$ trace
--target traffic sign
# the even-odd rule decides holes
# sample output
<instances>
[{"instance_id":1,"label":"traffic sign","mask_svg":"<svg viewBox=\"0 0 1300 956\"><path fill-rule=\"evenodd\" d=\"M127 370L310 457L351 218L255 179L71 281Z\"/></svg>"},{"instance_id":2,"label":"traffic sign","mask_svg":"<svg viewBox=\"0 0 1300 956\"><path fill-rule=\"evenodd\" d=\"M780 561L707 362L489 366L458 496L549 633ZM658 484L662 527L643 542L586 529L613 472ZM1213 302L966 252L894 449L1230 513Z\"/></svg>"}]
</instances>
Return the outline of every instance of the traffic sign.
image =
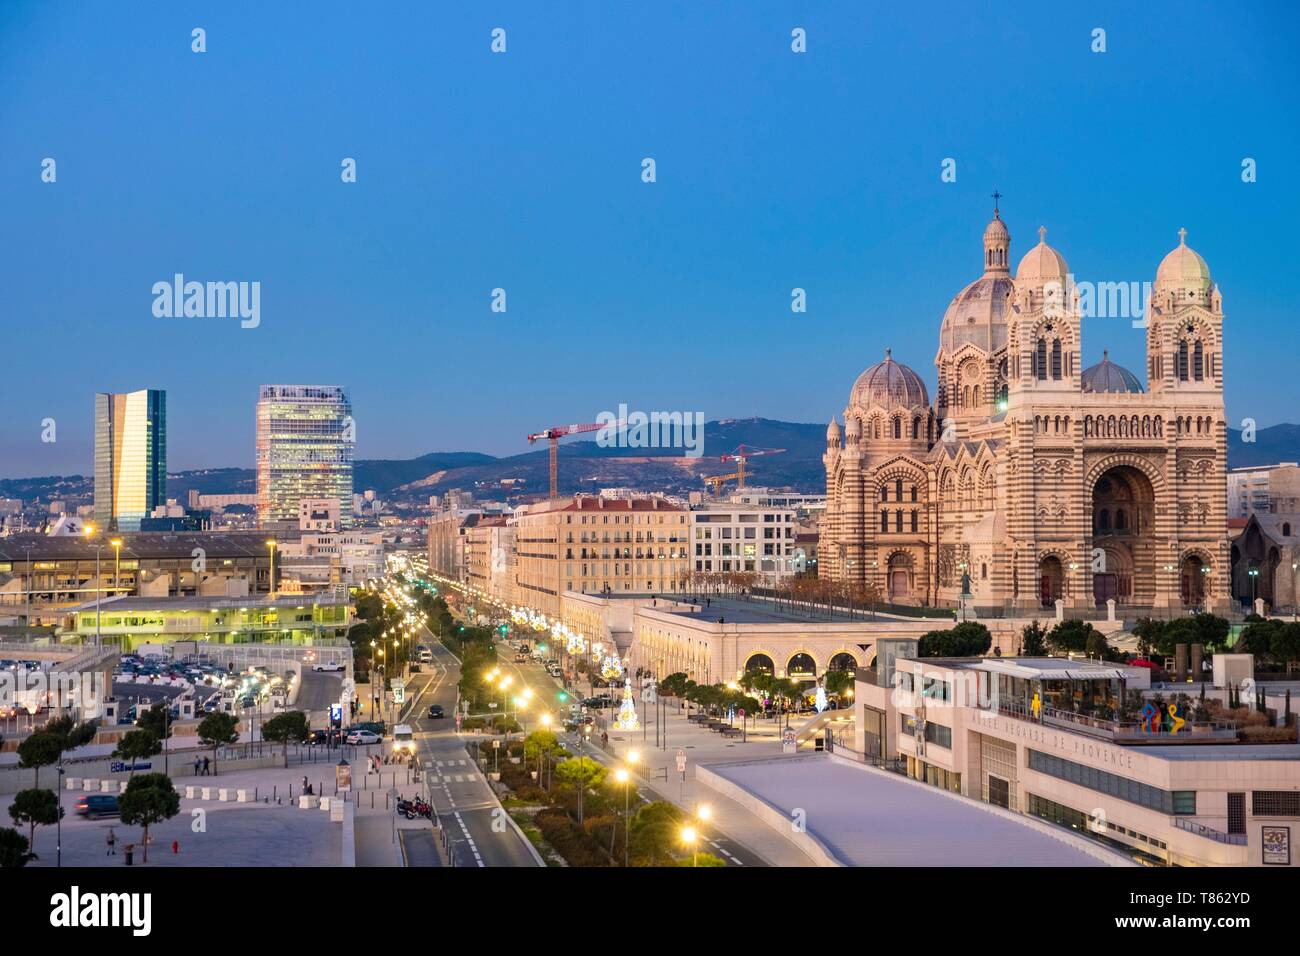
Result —
<instances>
[{"instance_id":1,"label":"traffic sign","mask_svg":"<svg viewBox=\"0 0 1300 956\"><path fill-rule=\"evenodd\" d=\"M676 752L676 767L678 772L684 774L686 770L687 759L685 749L678 749Z\"/></svg>"}]
</instances>

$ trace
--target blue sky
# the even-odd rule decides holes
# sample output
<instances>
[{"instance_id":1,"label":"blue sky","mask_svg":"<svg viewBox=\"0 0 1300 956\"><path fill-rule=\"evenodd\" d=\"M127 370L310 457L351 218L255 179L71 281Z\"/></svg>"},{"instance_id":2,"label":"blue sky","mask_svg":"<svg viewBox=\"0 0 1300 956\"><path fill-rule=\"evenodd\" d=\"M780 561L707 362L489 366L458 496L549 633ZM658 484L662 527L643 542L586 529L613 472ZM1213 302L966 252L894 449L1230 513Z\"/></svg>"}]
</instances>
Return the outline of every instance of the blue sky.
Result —
<instances>
[{"instance_id":1,"label":"blue sky","mask_svg":"<svg viewBox=\"0 0 1300 956\"><path fill-rule=\"evenodd\" d=\"M1017 262L1043 225L1080 280L1149 281L1183 226L1225 293L1227 412L1266 424L1299 419L1293 237L1297 214L1297 14L1292 4L1063 4L667 3L9 3L0 4L0 306L9 361L0 431L0 477L91 471L93 392L151 387L168 390L170 468L252 464L256 386L267 382L343 383L353 394L360 457L407 457L433 450L524 451L526 432L627 406L821 422L842 411L853 379L889 346L933 386L939 322L949 298L980 273L981 233L998 187ZM154 318L150 287L179 271L191 279L260 281L261 326L243 330L235 320ZM1143 340L1126 319L1085 323L1084 362L1111 357L1142 374ZM808 313L790 313L790 289L807 289ZM808 53L790 52L791 28L807 29ZM357 159L358 183L340 182L341 158ZM1242 158L1258 160L1258 183L1241 183ZM506 288L508 313L489 310L492 288ZM42 158L57 159L58 182L40 182ZM507 30L507 53L489 51L492 28ZM190 52L193 27L207 29L207 53ZM656 159L658 182L641 182L642 157ZM943 158L957 159L957 182L940 182ZM57 443L39 441L45 417L58 422ZM1105 28L1107 53L1090 52L1093 28Z\"/></svg>"}]
</instances>

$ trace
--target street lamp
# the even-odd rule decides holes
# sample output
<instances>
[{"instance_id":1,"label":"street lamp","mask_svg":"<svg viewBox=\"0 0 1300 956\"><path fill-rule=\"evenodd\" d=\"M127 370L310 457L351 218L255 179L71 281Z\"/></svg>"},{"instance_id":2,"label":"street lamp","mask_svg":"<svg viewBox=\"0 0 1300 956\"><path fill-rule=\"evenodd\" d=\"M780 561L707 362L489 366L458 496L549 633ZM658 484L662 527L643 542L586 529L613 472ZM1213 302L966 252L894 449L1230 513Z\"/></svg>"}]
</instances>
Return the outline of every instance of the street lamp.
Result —
<instances>
[{"instance_id":1,"label":"street lamp","mask_svg":"<svg viewBox=\"0 0 1300 956\"><path fill-rule=\"evenodd\" d=\"M101 595L100 566L103 541L95 542L96 556L95 589L96 615L96 646L100 646L102 642L101 623ZM84 532L88 538L93 537L97 529L93 524L86 524Z\"/></svg>"},{"instance_id":2,"label":"street lamp","mask_svg":"<svg viewBox=\"0 0 1300 956\"><path fill-rule=\"evenodd\" d=\"M620 767L615 774L615 780L623 785L625 796L625 809L624 813L625 821L625 868L629 867L630 815L630 775L627 769Z\"/></svg>"},{"instance_id":3,"label":"street lamp","mask_svg":"<svg viewBox=\"0 0 1300 956\"><path fill-rule=\"evenodd\" d=\"M682 828L680 835L681 842L685 845L691 848L693 856L693 866L698 866L697 836L697 832L694 827L687 826Z\"/></svg>"},{"instance_id":4,"label":"street lamp","mask_svg":"<svg viewBox=\"0 0 1300 956\"><path fill-rule=\"evenodd\" d=\"M270 559L270 563L268 589L268 597L272 596L275 592L275 581L274 558L276 547L276 541L273 539L269 539L265 542L268 548Z\"/></svg>"},{"instance_id":5,"label":"street lamp","mask_svg":"<svg viewBox=\"0 0 1300 956\"><path fill-rule=\"evenodd\" d=\"M120 566L120 552L123 542L121 538L115 538L110 540L110 545L114 548L115 554L115 563L114 590L116 595L119 588Z\"/></svg>"},{"instance_id":6,"label":"street lamp","mask_svg":"<svg viewBox=\"0 0 1300 956\"><path fill-rule=\"evenodd\" d=\"M1252 611L1254 603L1257 599L1257 585L1259 570L1257 567L1252 567L1248 573L1251 579L1252 585Z\"/></svg>"}]
</instances>

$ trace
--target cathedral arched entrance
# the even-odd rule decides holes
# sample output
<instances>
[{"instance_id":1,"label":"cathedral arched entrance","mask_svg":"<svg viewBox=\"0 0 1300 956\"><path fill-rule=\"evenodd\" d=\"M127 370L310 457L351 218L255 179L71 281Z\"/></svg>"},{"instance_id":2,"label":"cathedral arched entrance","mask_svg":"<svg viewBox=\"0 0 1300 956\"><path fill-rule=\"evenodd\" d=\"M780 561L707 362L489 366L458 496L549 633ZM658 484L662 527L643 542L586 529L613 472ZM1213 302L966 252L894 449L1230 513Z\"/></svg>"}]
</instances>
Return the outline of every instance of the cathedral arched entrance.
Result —
<instances>
[{"instance_id":1,"label":"cathedral arched entrance","mask_svg":"<svg viewBox=\"0 0 1300 956\"><path fill-rule=\"evenodd\" d=\"M1112 599L1121 604L1154 604L1156 551L1154 540L1155 491L1151 481L1137 466L1120 464L1106 470L1095 480L1091 495L1093 568L1092 572L1094 599L1099 606Z\"/></svg>"},{"instance_id":2,"label":"cathedral arched entrance","mask_svg":"<svg viewBox=\"0 0 1300 956\"><path fill-rule=\"evenodd\" d=\"M904 552L898 552L889 557L887 567L887 584L890 601L897 603L905 600L909 597L911 590L911 576L913 564L910 554Z\"/></svg>"},{"instance_id":3,"label":"cathedral arched entrance","mask_svg":"<svg viewBox=\"0 0 1300 956\"><path fill-rule=\"evenodd\" d=\"M1189 554L1184 557L1180 566L1180 589L1183 606L1190 608L1200 608L1204 606L1207 594L1207 579L1209 568L1201 556L1197 554Z\"/></svg>"},{"instance_id":4,"label":"cathedral arched entrance","mask_svg":"<svg viewBox=\"0 0 1300 956\"><path fill-rule=\"evenodd\" d=\"M1040 601L1043 607L1053 607L1056 600L1064 598L1064 569L1060 558L1054 555L1046 555L1039 561Z\"/></svg>"}]
</instances>

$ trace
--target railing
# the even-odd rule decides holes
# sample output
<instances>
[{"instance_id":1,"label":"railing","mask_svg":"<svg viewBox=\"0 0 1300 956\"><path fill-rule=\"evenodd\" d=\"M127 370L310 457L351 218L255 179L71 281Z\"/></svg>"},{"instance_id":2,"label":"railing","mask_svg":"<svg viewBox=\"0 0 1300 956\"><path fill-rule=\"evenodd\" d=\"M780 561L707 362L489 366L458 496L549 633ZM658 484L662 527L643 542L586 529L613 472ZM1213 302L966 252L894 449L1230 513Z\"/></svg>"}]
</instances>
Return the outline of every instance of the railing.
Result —
<instances>
[{"instance_id":1,"label":"railing","mask_svg":"<svg viewBox=\"0 0 1300 956\"><path fill-rule=\"evenodd\" d=\"M1236 834L1226 833L1181 817L1171 817L1172 822L1175 827L1205 838L1211 839L1221 843L1233 845L1247 845L1248 841L1246 834Z\"/></svg>"},{"instance_id":2,"label":"railing","mask_svg":"<svg viewBox=\"0 0 1300 956\"><path fill-rule=\"evenodd\" d=\"M1070 730L1118 742L1138 740L1167 743L1177 743L1189 738L1214 741L1236 741L1237 729L1235 725L1214 721L1193 723L1188 720L1184 729L1175 734L1159 728L1151 730L1141 721L1119 721L1093 717L1044 705L1039 708L1039 713L1036 717L1031 710L1018 702L1005 702L998 700L995 712L1030 722Z\"/></svg>"}]
</instances>

